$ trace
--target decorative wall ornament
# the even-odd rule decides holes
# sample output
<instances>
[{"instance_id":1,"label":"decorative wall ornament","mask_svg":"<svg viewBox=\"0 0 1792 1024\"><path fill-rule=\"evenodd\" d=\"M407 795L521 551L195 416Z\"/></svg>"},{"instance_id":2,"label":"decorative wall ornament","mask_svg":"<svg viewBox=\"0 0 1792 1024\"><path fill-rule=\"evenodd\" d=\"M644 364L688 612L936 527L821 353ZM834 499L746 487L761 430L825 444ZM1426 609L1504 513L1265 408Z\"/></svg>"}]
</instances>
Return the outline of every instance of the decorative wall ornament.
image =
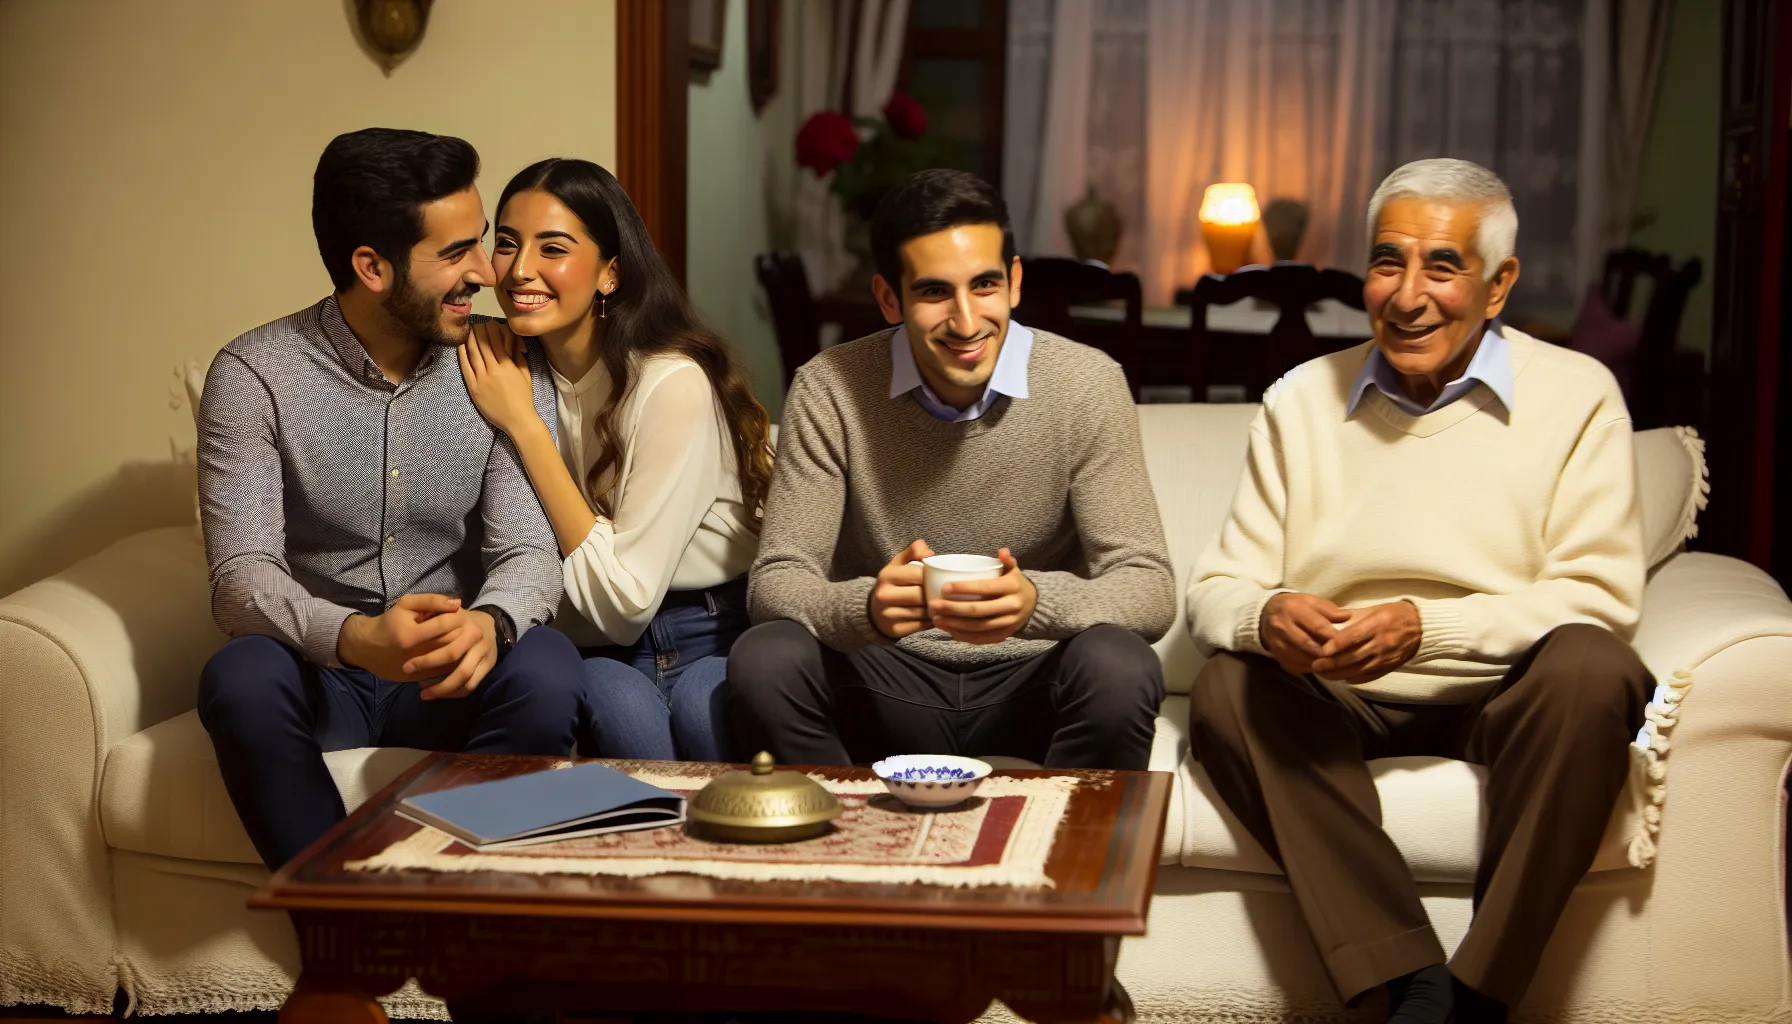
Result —
<instances>
[{"instance_id":1,"label":"decorative wall ornament","mask_svg":"<svg viewBox=\"0 0 1792 1024\"><path fill-rule=\"evenodd\" d=\"M755 113L760 112L778 89L779 79L781 0L747 0L747 50L749 91Z\"/></svg>"},{"instance_id":2,"label":"decorative wall ornament","mask_svg":"<svg viewBox=\"0 0 1792 1024\"><path fill-rule=\"evenodd\" d=\"M728 5L727 0L689 0L690 7L689 24L690 39L689 48L689 60L691 68L704 72L716 71L721 65L725 36L725 17Z\"/></svg>"},{"instance_id":3,"label":"decorative wall ornament","mask_svg":"<svg viewBox=\"0 0 1792 1024\"><path fill-rule=\"evenodd\" d=\"M434 0L354 0L356 36L387 75L419 46L426 29L429 12Z\"/></svg>"}]
</instances>

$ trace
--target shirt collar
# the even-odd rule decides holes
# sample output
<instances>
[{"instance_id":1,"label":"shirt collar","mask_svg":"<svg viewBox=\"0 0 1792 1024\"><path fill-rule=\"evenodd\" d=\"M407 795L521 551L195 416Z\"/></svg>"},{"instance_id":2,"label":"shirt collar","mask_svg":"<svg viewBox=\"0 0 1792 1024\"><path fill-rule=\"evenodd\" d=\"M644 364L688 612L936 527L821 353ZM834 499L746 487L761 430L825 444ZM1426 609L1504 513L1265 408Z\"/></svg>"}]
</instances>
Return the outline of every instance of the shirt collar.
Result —
<instances>
[{"instance_id":1,"label":"shirt collar","mask_svg":"<svg viewBox=\"0 0 1792 1024\"><path fill-rule=\"evenodd\" d=\"M1011 320L984 395L966 414L976 410L979 415L998 397L1005 396L1015 399L1028 399L1028 371L1034 339L1032 331L1016 321ZM892 371L890 398L895 399L920 389L924 407L930 405L949 410L950 406L933 393L922 378L911 349L906 325L897 327L890 340ZM955 419L961 414L953 409Z\"/></svg>"},{"instance_id":2,"label":"shirt collar","mask_svg":"<svg viewBox=\"0 0 1792 1024\"><path fill-rule=\"evenodd\" d=\"M1368 388L1373 385L1403 410L1413 415L1420 415L1440 409L1468 393L1478 383L1486 386L1510 413L1514 406L1515 382L1509 342L1504 338L1496 324L1489 324L1469 364L1458 379L1447 384L1429 407L1420 407L1401 389L1398 374L1383 356L1378 346L1373 345L1351 386L1347 415L1353 415Z\"/></svg>"},{"instance_id":3,"label":"shirt collar","mask_svg":"<svg viewBox=\"0 0 1792 1024\"><path fill-rule=\"evenodd\" d=\"M319 306L320 323L327 340L344 368L353 376L378 385L392 385L381 369L371 358L341 313L338 296L332 293ZM406 382L415 379L435 362L440 345L428 344Z\"/></svg>"}]
</instances>

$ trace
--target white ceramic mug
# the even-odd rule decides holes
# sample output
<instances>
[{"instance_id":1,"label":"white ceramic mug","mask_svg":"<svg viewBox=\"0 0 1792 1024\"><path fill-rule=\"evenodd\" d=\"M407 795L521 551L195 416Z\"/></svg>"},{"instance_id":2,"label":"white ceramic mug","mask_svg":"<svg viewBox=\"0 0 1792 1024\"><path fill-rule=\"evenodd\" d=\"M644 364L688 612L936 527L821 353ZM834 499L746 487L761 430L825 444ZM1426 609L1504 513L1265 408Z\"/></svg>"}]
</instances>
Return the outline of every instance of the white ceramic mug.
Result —
<instances>
[{"instance_id":1,"label":"white ceramic mug","mask_svg":"<svg viewBox=\"0 0 1792 1024\"><path fill-rule=\"evenodd\" d=\"M997 578L1002 574L1003 568L1001 561L995 557L969 554L946 554L932 556L922 560L924 597L929 606L935 600L942 598L941 588L947 583ZM954 600L977 600L978 598L959 596Z\"/></svg>"}]
</instances>

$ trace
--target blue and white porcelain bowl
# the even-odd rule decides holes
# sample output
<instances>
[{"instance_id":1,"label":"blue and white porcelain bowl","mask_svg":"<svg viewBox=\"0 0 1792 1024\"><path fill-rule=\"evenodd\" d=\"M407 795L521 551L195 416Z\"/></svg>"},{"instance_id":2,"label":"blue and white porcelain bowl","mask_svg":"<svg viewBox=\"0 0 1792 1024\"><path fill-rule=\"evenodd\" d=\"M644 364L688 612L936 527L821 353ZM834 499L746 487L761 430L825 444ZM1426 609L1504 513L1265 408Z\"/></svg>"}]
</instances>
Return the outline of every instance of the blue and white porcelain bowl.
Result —
<instances>
[{"instance_id":1,"label":"blue and white porcelain bowl","mask_svg":"<svg viewBox=\"0 0 1792 1024\"><path fill-rule=\"evenodd\" d=\"M956 805L970 798L993 769L991 765L979 759L947 755L897 755L873 763L872 769L893 796L909 806L923 808L941 808Z\"/></svg>"}]
</instances>

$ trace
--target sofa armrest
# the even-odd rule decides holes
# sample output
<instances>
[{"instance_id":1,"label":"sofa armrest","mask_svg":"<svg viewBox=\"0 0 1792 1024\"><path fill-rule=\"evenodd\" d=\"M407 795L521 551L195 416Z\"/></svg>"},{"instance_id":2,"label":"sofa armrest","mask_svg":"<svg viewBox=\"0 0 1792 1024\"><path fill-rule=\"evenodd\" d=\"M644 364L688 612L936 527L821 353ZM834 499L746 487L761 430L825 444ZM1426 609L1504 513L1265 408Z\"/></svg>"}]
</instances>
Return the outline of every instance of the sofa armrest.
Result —
<instances>
[{"instance_id":1,"label":"sofa armrest","mask_svg":"<svg viewBox=\"0 0 1792 1024\"><path fill-rule=\"evenodd\" d=\"M202 663L224 640L210 620L204 553L190 525L135 534L68 569L0 600L0 755L0 809L7 827L0 831L0 1003L47 1003L82 1012L109 1013L117 982L109 868L99 822L98 796L107 753L113 745L144 728L193 708Z\"/></svg>"},{"instance_id":2,"label":"sofa armrest","mask_svg":"<svg viewBox=\"0 0 1792 1024\"><path fill-rule=\"evenodd\" d=\"M1730 647L1756 637L1771 636L1792 637L1792 602L1771 576L1752 565L1730 557L1701 552L1682 552L1667 559L1651 573L1646 588L1640 625L1632 644L1656 677L1665 681L1678 672L1696 670L1703 662Z\"/></svg>"},{"instance_id":3,"label":"sofa armrest","mask_svg":"<svg viewBox=\"0 0 1792 1024\"><path fill-rule=\"evenodd\" d=\"M1784 1011L1783 993L1792 990L1785 924L1783 783L1792 748L1792 603L1767 573L1733 558L1694 552L1675 555L1650 577L1635 647L1660 683L1639 758L1655 852L1646 905L1650 920L1649 1001L1668 1019L1757 1019L1762 1001Z\"/></svg>"},{"instance_id":4,"label":"sofa armrest","mask_svg":"<svg viewBox=\"0 0 1792 1024\"><path fill-rule=\"evenodd\" d=\"M1659 682L1633 750L1642 785L1631 787L1643 828L1631 841L1630 861L1636 867L1646 867L1655 857L1654 837L1660 832L1671 746L1695 742L1714 722L1738 717L1762 728L1761 738L1792 739L1792 707L1785 699L1787 681L1781 672L1759 670L1772 667L1792 640L1792 604L1774 580L1756 567L1733 558L1705 553L1682 553L1668 559L1652 572L1645 590L1644 608L1633 646ZM1683 707L1702 719L1692 731L1681 728ZM1697 700L1687 701L1697 685Z\"/></svg>"}]
</instances>

